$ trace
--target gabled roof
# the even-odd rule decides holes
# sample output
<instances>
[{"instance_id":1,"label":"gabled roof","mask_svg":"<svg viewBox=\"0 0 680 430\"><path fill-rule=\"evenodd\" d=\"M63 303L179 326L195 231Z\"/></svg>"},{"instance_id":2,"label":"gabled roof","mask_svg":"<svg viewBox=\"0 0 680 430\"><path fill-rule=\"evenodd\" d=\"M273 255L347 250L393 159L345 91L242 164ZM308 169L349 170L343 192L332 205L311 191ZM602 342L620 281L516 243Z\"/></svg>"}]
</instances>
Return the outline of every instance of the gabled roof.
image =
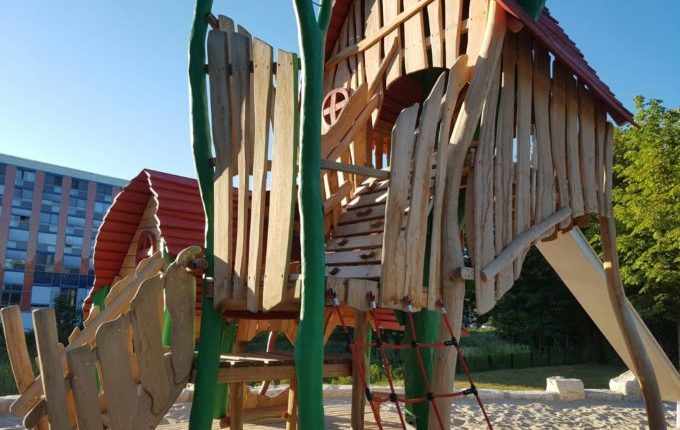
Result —
<instances>
[{"instance_id":1,"label":"gabled roof","mask_svg":"<svg viewBox=\"0 0 680 430\"><path fill-rule=\"evenodd\" d=\"M189 245L203 245L204 237L205 219L197 180L147 169L145 169L126 186L117 196L105 216L96 238L94 256L95 279L93 289L83 305L84 313L88 313L93 292L111 283L120 270L150 197L154 196L158 203L156 215L161 233L170 254L175 255Z\"/></svg>"},{"instance_id":2,"label":"gabled roof","mask_svg":"<svg viewBox=\"0 0 680 430\"><path fill-rule=\"evenodd\" d=\"M542 43L563 64L583 83L588 86L605 105L608 112L619 125L625 122L633 123L633 116L614 95L606 84L601 81L594 69L591 68L581 52L546 8L538 21L534 21L515 0L496 0L507 12L524 24L526 31L530 32L534 38ZM334 46L353 0L334 0L332 14L326 39L325 52L327 59Z\"/></svg>"}]
</instances>

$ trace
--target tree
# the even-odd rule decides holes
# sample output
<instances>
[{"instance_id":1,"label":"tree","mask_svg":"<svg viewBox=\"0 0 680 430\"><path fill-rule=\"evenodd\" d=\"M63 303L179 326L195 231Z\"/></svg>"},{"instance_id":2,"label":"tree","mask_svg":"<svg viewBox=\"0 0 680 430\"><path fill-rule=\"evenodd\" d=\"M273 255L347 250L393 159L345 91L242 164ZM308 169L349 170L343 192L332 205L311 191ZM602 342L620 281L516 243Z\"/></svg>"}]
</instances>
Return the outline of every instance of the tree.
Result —
<instances>
[{"instance_id":1,"label":"tree","mask_svg":"<svg viewBox=\"0 0 680 430\"><path fill-rule=\"evenodd\" d=\"M72 332L74 328L81 325L82 321L82 312L78 309L73 300L73 295L65 292L63 292L56 296L53 302L56 317L58 338L60 342L66 345L68 342L68 337Z\"/></svg>"},{"instance_id":2,"label":"tree","mask_svg":"<svg viewBox=\"0 0 680 430\"><path fill-rule=\"evenodd\" d=\"M660 100L637 96L634 100L636 109L635 120L639 127L626 127L618 129L615 136L614 173L614 213L617 225L621 275L630 299L643 318L675 323L680 347L680 257L680 108L667 109Z\"/></svg>"}]
</instances>

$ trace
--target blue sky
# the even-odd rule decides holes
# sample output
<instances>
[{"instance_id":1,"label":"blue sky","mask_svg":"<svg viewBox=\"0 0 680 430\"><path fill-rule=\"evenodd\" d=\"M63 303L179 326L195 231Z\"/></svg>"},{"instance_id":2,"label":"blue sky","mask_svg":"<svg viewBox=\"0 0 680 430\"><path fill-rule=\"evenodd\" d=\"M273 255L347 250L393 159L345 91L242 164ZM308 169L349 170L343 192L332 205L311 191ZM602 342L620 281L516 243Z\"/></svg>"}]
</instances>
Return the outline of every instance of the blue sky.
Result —
<instances>
[{"instance_id":1,"label":"blue sky","mask_svg":"<svg viewBox=\"0 0 680 430\"><path fill-rule=\"evenodd\" d=\"M0 1L0 148L0 152L123 178L130 178L146 167L194 177L189 140L188 98L186 73L188 36L193 12L193 1L128 0L87 2L70 0L56 1ZM637 94L663 99L668 107L680 106L680 28L675 21L680 17L680 2L674 0L630 1L600 0L548 0L548 6L602 78L627 107L632 108L632 97ZM281 49L297 51L296 25L291 2L284 0L215 0L213 12L231 16L256 36Z\"/></svg>"}]
</instances>

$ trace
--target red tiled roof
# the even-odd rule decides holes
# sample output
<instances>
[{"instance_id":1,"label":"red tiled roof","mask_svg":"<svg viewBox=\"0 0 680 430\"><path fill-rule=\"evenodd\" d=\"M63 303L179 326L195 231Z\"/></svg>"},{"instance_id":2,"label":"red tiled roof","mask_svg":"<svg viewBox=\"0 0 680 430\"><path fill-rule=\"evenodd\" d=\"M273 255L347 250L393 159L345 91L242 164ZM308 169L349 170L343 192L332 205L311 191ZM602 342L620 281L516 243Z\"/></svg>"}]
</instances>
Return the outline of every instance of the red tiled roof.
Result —
<instances>
[{"instance_id":1,"label":"red tiled roof","mask_svg":"<svg viewBox=\"0 0 680 430\"><path fill-rule=\"evenodd\" d=\"M154 195L158 202L156 215L159 220L159 227L170 254L175 255L189 245L203 245L205 221L197 180L156 171L145 169L119 192L105 216L96 238L94 258L95 283L83 305L83 312L87 314L91 305L91 296L93 292L111 284L121 267L150 197Z\"/></svg>"},{"instance_id":2,"label":"red tiled roof","mask_svg":"<svg viewBox=\"0 0 680 430\"><path fill-rule=\"evenodd\" d=\"M518 19L533 36L537 40L546 46L556 57L562 63L575 74L582 83L586 84L607 107L608 112L617 123L621 124L625 122L634 123L633 116L614 95L608 87L600 80L595 71L589 66L582 53L545 8L539 21L534 21L515 0L497 0L499 4L510 14ZM328 59L338 37L343 23L348 13L352 0L334 0L332 14L326 39L325 53Z\"/></svg>"}]
</instances>

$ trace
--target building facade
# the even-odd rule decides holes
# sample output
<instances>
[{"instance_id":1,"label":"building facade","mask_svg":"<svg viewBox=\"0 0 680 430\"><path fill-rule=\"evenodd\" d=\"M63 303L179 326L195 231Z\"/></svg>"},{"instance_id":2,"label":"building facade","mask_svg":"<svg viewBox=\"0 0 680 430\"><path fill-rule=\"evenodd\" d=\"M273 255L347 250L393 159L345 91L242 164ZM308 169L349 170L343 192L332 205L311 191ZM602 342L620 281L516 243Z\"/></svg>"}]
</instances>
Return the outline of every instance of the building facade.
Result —
<instances>
[{"instance_id":1,"label":"building facade","mask_svg":"<svg viewBox=\"0 0 680 430\"><path fill-rule=\"evenodd\" d=\"M32 308L49 306L58 294L66 294L73 305L80 307L94 281L93 261L92 256L96 234L106 212L117 194L128 181L6 155L0 153L0 306L19 305L23 313L25 326L31 326L30 312Z\"/></svg>"}]
</instances>

